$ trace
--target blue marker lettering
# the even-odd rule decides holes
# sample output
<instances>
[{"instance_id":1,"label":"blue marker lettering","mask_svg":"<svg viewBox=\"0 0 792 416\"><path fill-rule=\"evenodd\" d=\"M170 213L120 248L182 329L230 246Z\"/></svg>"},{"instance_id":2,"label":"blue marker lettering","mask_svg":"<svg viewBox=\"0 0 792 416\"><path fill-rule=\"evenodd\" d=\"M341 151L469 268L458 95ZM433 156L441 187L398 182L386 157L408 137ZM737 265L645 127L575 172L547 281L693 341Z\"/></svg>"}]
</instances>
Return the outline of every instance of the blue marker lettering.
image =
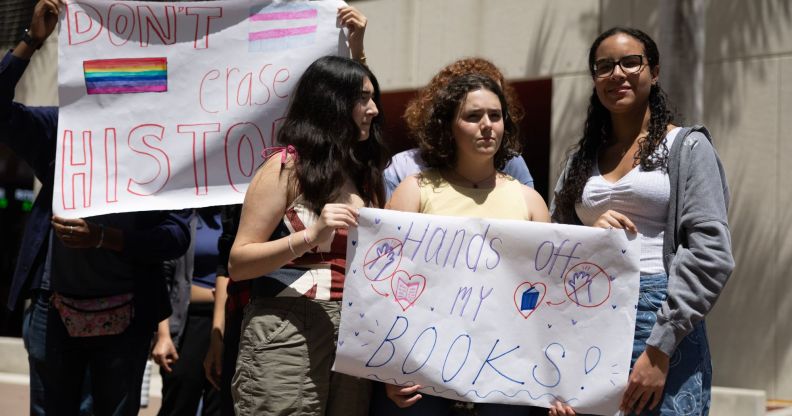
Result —
<instances>
[{"instance_id":1,"label":"blue marker lettering","mask_svg":"<svg viewBox=\"0 0 792 416\"><path fill-rule=\"evenodd\" d=\"M447 230L437 227L434 231L427 245L424 257L425 262L429 263L433 257L435 260L435 264L439 264L439 254L443 246ZM439 243L433 253L430 256L430 251L434 240L438 233L442 233Z\"/></svg>"},{"instance_id":2,"label":"blue marker lettering","mask_svg":"<svg viewBox=\"0 0 792 416\"><path fill-rule=\"evenodd\" d=\"M435 327L430 327L422 331L420 335L416 339L413 345L405 358L403 362L402 369L403 374L411 374L416 372L422 368L426 364L430 358L436 345L437 337L437 332ZM423 362L419 366L413 370L409 371L405 368L408 360L416 346L427 331L431 331L433 335L432 346Z\"/></svg>"},{"instance_id":3,"label":"blue marker lettering","mask_svg":"<svg viewBox=\"0 0 792 416\"><path fill-rule=\"evenodd\" d=\"M554 345L558 345L562 350L562 358L565 357L565 350L561 344L557 343L551 343L545 350L545 355L547 359L553 367L555 371L557 380L553 383L545 383L541 381L537 378L536 371L538 365L534 365L532 371L532 375L535 381L541 385L545 387L551 388L557 386L561 381L561 373L559 368L551 358L548 354L548 350Z\"/></svg>"},{"instance_id":4,"label":"blue marker lettering","mask_svg":"<svg viewBox=\"0 0 792 416\"><path fill-rule=\"evenodd\" d=\"M409 324L408 319L403 316L397 316L391 328L380 345L375 351L367 362L365 367L380 367L388 363L394 356L396 348L392 341L397 339L404 335L408 328ZM372 364L372 361L383 347L387 343L391 351L387 359L378 364ZM391 334L394 333L394 329L401 319L404 323L404 328L397 336L391 337Z\"/></svg>"},{"instance_id":5,"label":"blue marker lettering","mask_svg":"<svg viewBox=\"0 0 792 416\"><path fill-rule=\"evenodd\" d=\"M444 382L448 382L454 379L459 373L462 369L467 360L469 355L472 342L471 337L467 334L461 334L453 341L446 355L441 372L442 377ZM460 363L458 368L451 377L446 377L445 373L446 369L446 364L448 363L448 359L452 354L453 349L456 344L461 338L465 338L467 341L466 351L464 359Z\"/></svg>"},{"instance_id":6,"label":"blue marker lettering","mask_svg":"<svg viewBox=\"0 0 792 416\"><path fill-rule=\"evenodd\" d=\"M410 236L414 223L411 222L410 226L403 240L403 253L407 254L406 253L406 248L408 243L411 242L418 244L410 257L413 261L415 256L419 250L424 240L429 228L429 224L427 224L422 236L418 239L410 238Z\"/></svg>"},{"instance_id":7,"label":"blue marker lettering","mask_svg":"<svg viewBox=\"0 0 792 416\"><path fill-rule=\"evenodd\" d=\"M490 266L489 261L490 260L487 260L486 265L489 270L492 270L499 265L500 259L501 259L500 254L495 248L494 245L495 241L498 241L502 243L502 239L495 237L490 240L490 242L489 246L492 251L495 255L496 256L496 260L494 264Z\"/></svg>"},{"instance_id":8,"label":"blue marker lettering","mask_svg":"<svg viewBox=\"0 0 792 416\"><path fill-rule=\"evenodd\" d=\"M521 347L519 345L493 358L492 355L497 345L498 345L499 339L496 339L491 351L483 363L474 379L473 378L472 384L474 385L483 370L484 366L488 365L500 375L505 378L515 383L523 385L525 383L507 376L497 369L492 363L494 361L516 350Z\"/></svg>"}]
</instances>

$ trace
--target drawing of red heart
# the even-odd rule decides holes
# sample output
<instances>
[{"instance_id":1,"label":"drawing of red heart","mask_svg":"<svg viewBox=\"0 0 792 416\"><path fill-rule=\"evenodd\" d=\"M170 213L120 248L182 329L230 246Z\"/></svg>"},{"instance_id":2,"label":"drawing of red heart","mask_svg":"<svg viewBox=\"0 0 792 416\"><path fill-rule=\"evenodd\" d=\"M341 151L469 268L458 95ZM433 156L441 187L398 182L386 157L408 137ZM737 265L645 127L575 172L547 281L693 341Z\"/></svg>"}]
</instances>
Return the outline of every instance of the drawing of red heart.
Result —
<instances>
[{"instance_id":1,"label":"drawing of red heart","mask_svg":"<svg viewBox=\"0 0 792 416\"><path fill-rule=\"evenodd\" d=\"M423 292L426 286L426 278L419 274L411 275L404 270L400 270L395 273L391 279L391 287L394 299L404 311L414 305Z\"/></svg>"},{"instance_id":2,"label":"drawing of red heart","mask_svg":"<svg viewBox=\"0 0 792 416\"><path fill-rule=\"evenodd\" d=\"M545 284L540 282L533 283L529 281L526 281L517 286L514 293L514 303L517 310L524 319L526 319L534 313L541 305L547 291ZM523 294L529 291L533 292L528 294L528 298L525 300L530 304L526 305L523 304Z\"/></svg>"}]
</instances>

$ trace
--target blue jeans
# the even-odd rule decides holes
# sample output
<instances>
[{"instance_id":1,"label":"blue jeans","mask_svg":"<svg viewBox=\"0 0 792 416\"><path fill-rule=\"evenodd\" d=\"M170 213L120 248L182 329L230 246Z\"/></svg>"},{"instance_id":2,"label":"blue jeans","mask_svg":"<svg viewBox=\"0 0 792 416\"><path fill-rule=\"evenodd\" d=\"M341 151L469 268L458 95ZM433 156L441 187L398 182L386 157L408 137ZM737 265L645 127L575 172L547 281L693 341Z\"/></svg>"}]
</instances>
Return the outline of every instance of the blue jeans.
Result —
<instances>
[{"instance_id":1,"label":"blue jeans","mask_svg":"<svg viewBox=\"0 0 792 416\"><path fill-rule=\"evenodd\" d=\"M700 415L707 415L710 408L712 372L710 354L704 321L699 321L689 335L684 338L671 358L662 401L653 411L644 411L640 415L673 415L677 416ZM656 313L667 296L668 277L664 274L641 276L631 368L646 346L646 342L657 319Z\"/></svg>"},{"instance_id":2,"label":"blue jeans","mask_svg":"<svg viewBox=\"0 0 792 416\"><path fill-rule=\"evenodd\" d=\"M30 414L35 415L79 415L86 377L90 380L90 390L93 401L93 412L97 415L136 415L139 411L142 379L152 334L147 331L136 330L134 322L124 333L112 336L73 338L69 336L57 311L50 304L50 292L40 291L33 296L31 305L25 313L23 331L24 344L28 352L30 371Z\"/></svg>"}]
</instances>

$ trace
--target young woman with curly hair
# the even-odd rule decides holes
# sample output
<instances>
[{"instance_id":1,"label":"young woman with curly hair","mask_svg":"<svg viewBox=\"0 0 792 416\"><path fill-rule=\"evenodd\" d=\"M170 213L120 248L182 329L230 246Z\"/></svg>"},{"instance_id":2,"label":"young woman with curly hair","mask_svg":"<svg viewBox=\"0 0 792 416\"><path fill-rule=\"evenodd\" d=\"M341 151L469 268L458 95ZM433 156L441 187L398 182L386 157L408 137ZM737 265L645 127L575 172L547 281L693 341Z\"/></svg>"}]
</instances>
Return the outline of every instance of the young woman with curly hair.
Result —
<instances>
[{"instance_id":1,"label":"young woman with curly hair","mask_svg":"<svg viewBox=\"0 0 792 416\"><path fill-rule=\"evenodd\" d=\"M266 161L251 183L245 197L239 229L230 254L229 270L232 280L253 279L250 304L245 309L237 368L232 383L236 414L364 415L368 413L370 386L368 381L330 371L336 345L345 270L347 228L357 224L357 209L364 206L383 207L384 197L381 175L386 160L380 134L381 116L378 112L380 92L375 76L364 66L347 58L328 56L319 59L308 67L295 88L285 122L278 134L278 142L285 148Z\"/></svg>"},{"instance_id":2,"label":"young woman with curly hair","mask_svg":"<svg viewBox=\"0 0 792 416\"><path fill-rule=\"evenodd\" d=\"M490 78L476 74L467 74L452 79L443 87L435 90L422 108L424 113L419 116L420 124L416 126L421 156L430 169L404 180L394 193L387 208L403 211L465 217L481 217L549 222L549 214L544 201L538 193L501 171L507 159L519 151L518 128L511 116L509 104L498 83ZM448 415L455 401L419 393L420 385L406 387L386 384L386 393L393 403L379 403L373 414L380 415ZM497 404L475 404L477 415L531 415L532 407Z\"/></svg>"},{"instance_id":3,"label":"young woman with curly hair","mask_svg":"<svg viewBox=\"0 0 792 416\"><path fill-rule=\"evenodd\" d=\"M641 30L617 27L602 33L590 47L588 63L594 85L583 136L570 153L565 170L557 184L552 219L557 222L627 230L638 235L642 244L640 264L640 295L638 300L631 375L620 406L627 414L708 414L712 373L704 321L734 268L727 219L728 191L722 167L705 127L683 128L675 126L665 95L658 83L660 65L658 49L654 41Z\"/></svg>"},{"instance_id":4,"label":"young woman with curly hair","mask_svg":"<svg viewBox=\"0 0 792 416\"><path fill-rule=\"evenodd\" d=\"M448 85L450 81L462 75L475 74L486 76L496 81L502 89L510 110L510 116L517 126L525 114L515 91L505 80L502 74L494 64L487 60L475 57L458 60L443 68L432 78L428 84L418 92L416 97L409 102L403 117L410 133L417 141L417 132L421 130L426 122L425 117L429 116L428 108L432 103L437 93ZM402 180L426 168L426 164L421 158L419 150L414 148L399 153L393 156L384 174L386 193L387 197L391 196L393 192ZM518 152L507 161L503 170L523 184L533 187L533 179L525 162Z\"/></svg>"}]
</instances>

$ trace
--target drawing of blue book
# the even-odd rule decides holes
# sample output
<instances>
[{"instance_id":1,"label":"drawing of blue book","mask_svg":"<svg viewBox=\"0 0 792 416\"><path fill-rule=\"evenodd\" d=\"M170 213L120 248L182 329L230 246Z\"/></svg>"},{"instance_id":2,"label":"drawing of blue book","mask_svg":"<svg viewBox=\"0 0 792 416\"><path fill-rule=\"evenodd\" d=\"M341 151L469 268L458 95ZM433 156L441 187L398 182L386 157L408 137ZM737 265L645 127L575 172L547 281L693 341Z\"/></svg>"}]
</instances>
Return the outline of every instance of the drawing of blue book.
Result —
<instances>
[{"instance_id":1,"label":"drawing of blue book","mask_svg":"<svg viewBox=\"0 0 792 416\"><path fill-rule=\"evenodd\" d=\"M529 310L533 310L536 308L539 297L539 291L535 287L531 287L522 293L520 310L523 311Z\"/></svg>"}]
</instances>

